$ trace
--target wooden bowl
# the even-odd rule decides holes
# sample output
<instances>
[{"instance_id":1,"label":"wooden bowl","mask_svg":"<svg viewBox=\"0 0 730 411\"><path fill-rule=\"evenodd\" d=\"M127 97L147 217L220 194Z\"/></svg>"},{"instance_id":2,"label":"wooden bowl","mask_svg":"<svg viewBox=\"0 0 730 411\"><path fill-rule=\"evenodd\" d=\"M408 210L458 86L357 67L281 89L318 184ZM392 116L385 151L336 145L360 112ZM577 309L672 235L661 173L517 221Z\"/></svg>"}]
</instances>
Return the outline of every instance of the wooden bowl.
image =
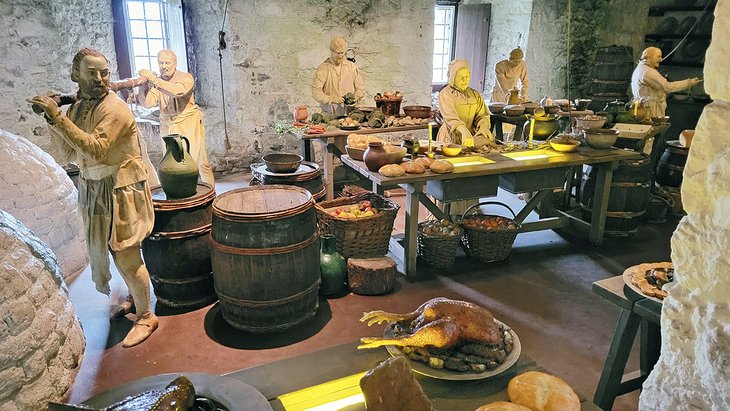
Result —
<instances>
[{"instance_id":1,"label":"wooden bowl","mask_svg":"<svg viewBox=\"0 0 730 411\"><path fill-rule=\"evenodd\" d=\"M399 164L407 153L407 147L394 146L392 145L388 145L384 147L387 153L387 164Z\"/></svg>"},{"instance_id":2,"label":"wooden bowl","mask_svg":"<svg viewBox=\"0 0 730 411\"><path fill-rule=\"evenodd\" d=\"M407 106L401 107L406 116L409 116L413 118L430 118L431 108L432 107L428 106L412 105L414 106Z\"/></svg>"},{"instance_id":3,"label":"wooden bowl","mask_svg":"<svg viewBox=\"0 0 730 411\"><path fill-rule=\"evenodd\" d=\"M297 154L283 153L272 153L264 156L263 160L268 170L275 173L291 173L297 170L303 161L303 157Z\"/></svg>"},{"instance_id":4,"label":"wooden bowl","mask_svg":"<svg viewBox=\"0 0 730 411\"><path fill-rule=\"evenodd\" d=\"M363 156L366 149L356 148L348 146L345 146L346 151L349 156L354 160L363 161Z\"/></svg>"}]
</instances>

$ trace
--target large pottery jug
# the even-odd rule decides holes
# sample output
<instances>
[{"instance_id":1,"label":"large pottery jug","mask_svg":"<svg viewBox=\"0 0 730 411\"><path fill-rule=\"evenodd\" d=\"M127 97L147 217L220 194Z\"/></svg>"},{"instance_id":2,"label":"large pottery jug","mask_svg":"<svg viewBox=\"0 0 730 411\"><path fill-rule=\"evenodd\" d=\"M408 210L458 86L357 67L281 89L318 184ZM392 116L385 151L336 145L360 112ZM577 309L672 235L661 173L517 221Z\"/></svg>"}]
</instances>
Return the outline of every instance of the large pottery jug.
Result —
<instances>
[{"instance_id":1,"label":"large pottery jug","mask_svg":"<svg viewBox=\"0 0 730 411\"><path fill-rule=\"evenodd\" d=\"M370 171L377 172L379 168L387 164L388 155L385 149L382 141L374 141L368 143L368 147L363 155L363 160L367 167Z\"/></svg>"},{"instance_id":2,"label":"large pottery jug","mask_svg":"<svg viewBox=\"0 0 730 411\"><path fill-rule=\"evenodd\" d=\"M332 295L337 294L344 290L347 277L347 264L345 259L336 251L336 240L334 235L326 234L321 237L320 263L321 277L320 293L323 295Z\"/></svg>"},{"instance_id":3,"label":"large pottery jug","mask_svg":"<svg viewBox=\"0 0 730 411\"><path fill-rule=\"evenodd\" d=\"M520 103L519 92L518 88L514 88L509 90L508 104L512 105Z\"/></svg>"},{"instance_id":4,"label":"large pottery jug","mask_svg":"<svg viewBox=\"0 0 730 411\"><path fill-rule=\"evenodd\" d=\"M551 137L558 134L560 130L560 126L557 117L549 116L533 116L535 121L533 131L533 139L540 140L546 140ZM526 141L529 137L530 129L530 120L528 120L524 124L523 133L523 137Z\"/></svg>"},{"instance_id":5,"label":"large pottery jug","mask_svg":"<svg viewBox=\"0 0 730 411\"><path fill-rule=\"evenodd\" d=\"M163 137L166 147L166 152L160 164L158 173L161 185L164 192L169 198L185 198L196 195L199 170L197 164L193 159L189 152L190 146L189 140L185 137L178 134L172 134Z\"/></svg>"}]
</instances>

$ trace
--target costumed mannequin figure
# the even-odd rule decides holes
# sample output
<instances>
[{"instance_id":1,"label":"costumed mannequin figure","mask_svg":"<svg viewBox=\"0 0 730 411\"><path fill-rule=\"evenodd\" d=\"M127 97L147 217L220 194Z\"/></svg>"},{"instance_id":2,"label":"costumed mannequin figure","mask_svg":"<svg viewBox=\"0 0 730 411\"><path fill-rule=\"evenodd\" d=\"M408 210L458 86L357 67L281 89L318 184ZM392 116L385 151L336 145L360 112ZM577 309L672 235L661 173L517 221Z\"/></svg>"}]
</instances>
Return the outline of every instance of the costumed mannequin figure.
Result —
<instances>
[{"instance_id":1,"label":"costumed mannequin figure","mask_svg":"<svg viewBox=\"0 0 730 411\"><path fill-rule=\"evenodd\" d=\"M666 106L666 98L667 94L687 89L702 82L700 78L691 78L683 80L670 82L663 76L657 70L662 59L662 50L656 47L648 47L642 51L641 60L632 75L631 87L634 99L645 103L647 107L648 113L651 117L661 117L665 116Z\"/></svg>"},{"instance_id":2,"label":"costumed mannequin figure","mask_svg":"<svg viewBox=\"0 0 730 411\"><path fill-rule=\"evenodd\" d=\"M206 145L206 135L203 120L203 114L194 99L194 79L192 75L177 69L177 58L172 50L161 50L158 54L158 61L160 72L159 78L152 71L144 69L137 73L148 81L139 87L138 103L147 108L159 105L160 111L160 129L161 135L178 134L186 136L190 143L190 154L199 166L200 181L214 186L215 182L214 176L208 161Z\"/></svg>"},{"instance_id":3,"label":"costumed mannequin figure","mask_svg":"<svg viewBox=\"0 0 730 411\"><path fill-rule=\"evenodd\" d=\"M316 101L320 103L322 112L339 116L346 115L346 109L344 103L344 94L353 93L357 103L365 96L365 88L364 81L356 65L344 57L348 47L346 40L341 37L334 37L330 44L330 57L320 64L316 70L311 84L312 94Z\"/></svg>"},{"instance_id":4,"label":"costumed mannequin figure","mask_svg":"<svg viewBox=\"0 0 730 411\"><path fill-rule=\"evenodd\" d=\"M518 88L519 90L520 102L524 102L528 101L528 90L529 84L527 67L524 59L524 52L518 47L510 52L509 58L498 62L495 66L495 83L493 87L490 102L497 102L508 103L511 89Z\"/></svg>"},{"instance_id":5,"label":"costumed mannequin figure","mask_svg":"<svg viewBox=\"0 0 730 411\"><path fill-rule=\"evenodd\" d=\"M466 60L459 59L451 62L448 68L448 84L440 91L438 96L439 110L444 122L437 135L437 140L445 142L479 147L494 142L494 138L490 130L490 116L481 94L475 89L468 87L470 80L470 70Z\"/></svg>"},{"instance_id":6,"label":"costumed mannequin figure","mask_svg":"<svg viewBox=\"0 0 730 411\"><path fill-rule=\"evenodd\" d=\"M79 85L78 100L63 115L55 101L50 96L36 96L29 101L41 109L49 125L52 142L59 153L68 161L75 161L80 168L79 195L79 206L82 213L93 279L97 290L108 295L110 291L109 282L111 277L109 255L110 250L115 264L126 284L136 307L137 319L122 343L124 348L139 344L152 334L158 325L158 318L151 312L149 274L141 256L140 243L152 232L154 217L151 194L140 150L140 143L133 114L125 103L116 94L109 92L109 76L108 59L98 51L86 48L78 52L72 61L71 79Z\"/></svg>"},{"instance_id":7,"label":"costumed mannequin figure","mask_svg":"<svg viewBox=\"0 0 730 411\"><path fill-rule=\"evenodd\" d=\"M458 59L451 62L448 67L448 83L439 93L438 99L440 115L443 119L443 123L438 132L437 140L447 143L454 143L469 147L481 147L488 144L494 144L494 138L490 130L490 115L481 94L476 90L468 86L470 81L470 70L466 60ZM452 215L459 215L479 200L464 200L450 203L448 212ZM437 202L438 206L445 210L443 203Z\"/></svg>"}]
</instances>

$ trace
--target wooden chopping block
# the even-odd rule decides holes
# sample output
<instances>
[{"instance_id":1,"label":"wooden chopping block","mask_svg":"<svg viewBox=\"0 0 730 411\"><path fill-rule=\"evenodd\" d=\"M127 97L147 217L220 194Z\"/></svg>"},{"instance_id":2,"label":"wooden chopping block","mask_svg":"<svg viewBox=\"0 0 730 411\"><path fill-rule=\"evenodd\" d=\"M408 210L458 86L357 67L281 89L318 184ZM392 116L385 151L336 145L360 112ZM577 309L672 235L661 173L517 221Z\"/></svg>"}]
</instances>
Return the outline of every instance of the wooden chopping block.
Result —
<instances>
[{"instance_id":1,"label":"wooden chopping block","mask_svg":"<svg viewBox=\"0 0 730 411\"><path fill-rule=\"evenodd\" d=\"M349 288L353 293L363 295L373 295L382 294L392 290L395 284L396 264L392 258L387 257L365 258L349 258L347 262Z\"/></svg>"}]
</instances>

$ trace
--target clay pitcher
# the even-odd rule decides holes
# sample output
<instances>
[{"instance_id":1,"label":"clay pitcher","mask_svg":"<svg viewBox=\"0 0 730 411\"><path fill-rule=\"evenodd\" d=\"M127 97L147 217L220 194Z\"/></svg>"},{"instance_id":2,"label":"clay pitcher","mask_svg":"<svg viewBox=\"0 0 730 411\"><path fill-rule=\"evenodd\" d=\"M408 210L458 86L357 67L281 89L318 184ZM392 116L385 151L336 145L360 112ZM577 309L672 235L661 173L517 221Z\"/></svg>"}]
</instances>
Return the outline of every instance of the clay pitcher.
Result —
<instances>
[{"instance_id":1,"label":"clay pitcher","mask_svg":"<svg viewBox=\"0 0 730 411\"><path fill-rule=\"evenodd\" d=\"M301 105L297 106L294 113L294 117L295 121L300 122L306 122L307 119L309 115L307 106Z\"/></svg>"},{"instance_id":2,"label":"clay pitcher","mask_svg":"<svg viewBox=\"0 0 730 411\"><path fill-rule=\"evenodd\" d=\"M519 91L517 88L514 88L509 90L510 95L509 96L508 100L508 104L512 105L513 104L520 104Z\"/></svg>"},{"instance_id":3,"label":"clay pitcher","mask_svg":"<svg viewBox=\"0 0 730 411\"><path fill-rule=\"evenodd\" d=\"M172 134L163 137L166 147L166 152L160 164L158 173L161 185L164 192L168 198L184 198L196 195L199 170L197 164L193 159L189 152L190 146L189 140L185 137L178 134Z\"/></svg>"}]
</instances>

